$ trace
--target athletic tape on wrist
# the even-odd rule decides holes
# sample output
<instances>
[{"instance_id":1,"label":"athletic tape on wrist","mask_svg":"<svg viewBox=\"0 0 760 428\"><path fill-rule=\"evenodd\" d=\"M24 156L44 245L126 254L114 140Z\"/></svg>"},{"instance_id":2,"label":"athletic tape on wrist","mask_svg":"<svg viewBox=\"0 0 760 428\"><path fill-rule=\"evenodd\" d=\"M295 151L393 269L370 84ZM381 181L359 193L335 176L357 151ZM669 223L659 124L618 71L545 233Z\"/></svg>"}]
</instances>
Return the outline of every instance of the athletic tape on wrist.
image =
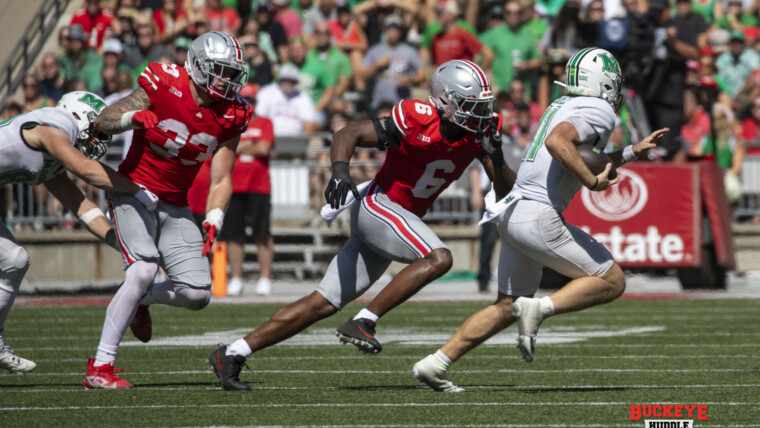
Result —
<instances>
[{"instance_id":1,"label":"athletic tape on wrist","mask_svg":"<svg viewBox=\"0 0 760 428\"><path fill-rule=\"evenodd\" d=\"M105 217L103 211L99 208L94 208L90 210L79 216L80 221L87 225L88 225L98 217L101 216Z\"/></svg>"},{"instance_id":2,"label":"athletic tape on wrist","mask_svg":"<svg viewBox=\"0 0 760 428\"><path fill-rule=\"evenodd\" d=\"M137 112L138 111L130 111L125 113L121 116L120 125L124 130L136 129L138 127L135 125L131 122L132 118Z\"/></svg>"},{"instance_id":3,"label":"athletic tape on wrist","mask_svg":"<svg viewBox=\"0 0 760 428\"><path fill-rule=\"evenodd\" d=\"M217 227L217 229L221 229L225 213L221 208L215 208L210 211L206 214L205 221L206 222Z\"/></svg>"},{"instance_id":4,"label":"athletic tape on wrist","mask_svg":"<svg viewBox=\"0 0 760 428\"><path fill-rule=\"evenodd\" d=\"M623 159L626 163L630 162L636 159L637 157L633 150L632 146L629 145L624 148L623 151L622 155Z\"/></svg>"}]
</instances>

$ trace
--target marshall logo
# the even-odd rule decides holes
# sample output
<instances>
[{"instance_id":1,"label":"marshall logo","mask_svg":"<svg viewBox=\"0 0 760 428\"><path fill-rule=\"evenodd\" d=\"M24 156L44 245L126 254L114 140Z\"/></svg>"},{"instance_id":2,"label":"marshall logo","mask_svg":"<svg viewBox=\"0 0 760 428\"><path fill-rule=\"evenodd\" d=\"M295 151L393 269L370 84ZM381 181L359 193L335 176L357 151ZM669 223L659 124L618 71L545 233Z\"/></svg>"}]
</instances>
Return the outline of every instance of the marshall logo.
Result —
<instances>
[{"instance_id":1,"label":"marshall logo","mask_svg":"<svg viewBox=\"0 0 760 428\"><path fill-rule=\"evenodd\" d=\"M427 143L431 142L431 138L420 133L418 133L417 138L417 140L420 140L426 143Z\"/></svg>"},{"instance_id":2,"label":"marshall logo","mask_svg":"<svg viewBox=\"0 0 760 428\"><path fill-rule=\"evenodd\" d=\"M589 212L603 220L610 221L621 221L632 217L639 213L646 205L648 198L648 189L644 180L637 174L629 170L621 169L617 171L621 176L621 180L618 185L609 187L605 192L593 192L584 187L581 193L581 198L585 206Z\"/></svg>"}]
</instances>

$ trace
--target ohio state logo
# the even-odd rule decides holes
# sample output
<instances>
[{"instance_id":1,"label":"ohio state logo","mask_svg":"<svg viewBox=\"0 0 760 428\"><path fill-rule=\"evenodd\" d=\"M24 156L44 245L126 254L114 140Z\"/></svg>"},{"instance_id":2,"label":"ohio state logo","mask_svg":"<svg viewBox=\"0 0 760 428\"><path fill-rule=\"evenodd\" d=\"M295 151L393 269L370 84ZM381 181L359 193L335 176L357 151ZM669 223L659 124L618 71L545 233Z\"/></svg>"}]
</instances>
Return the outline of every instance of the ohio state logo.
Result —
<instances>
[{"instance_id":1,"label":"ohio state logo","mask_svg":"<svg viewBox=\"0 0 760 428\"><path fill-rule=\"evenodd\" d=\"M605 221L621 221L632 217L639 213L646 205L648 198L648 189L646 183L638 174L626 169L618 169L618 173L621 177L620 183L610 187L605 192L593 192L584 187L581 193L581 198L586 209L592 214Z\"/></svg>"}]
</instances>

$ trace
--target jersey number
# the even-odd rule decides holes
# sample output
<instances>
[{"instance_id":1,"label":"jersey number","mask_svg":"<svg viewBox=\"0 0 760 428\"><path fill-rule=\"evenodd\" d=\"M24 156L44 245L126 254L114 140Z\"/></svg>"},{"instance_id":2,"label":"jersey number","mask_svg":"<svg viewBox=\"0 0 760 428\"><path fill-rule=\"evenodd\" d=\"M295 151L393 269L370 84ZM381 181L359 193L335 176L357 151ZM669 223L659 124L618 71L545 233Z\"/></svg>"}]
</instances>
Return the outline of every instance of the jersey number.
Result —
<instances>
[{"instance_id":1,"label":"jersey number","mask_svg":"<svg viewBox=\"0 0 760 428\"><path fill-rule=\"evenodd\" d=\"M172 76L176 78L180 76L179 70L177 70L176 65L177 64L173 64L163 63L162 66L163 71Z\"/></svg>"},{"instance_id":2,"label":"jersey number","mask_svg":"<svg viewBox=\"0 0 760 428\"><path fill-rule=\"evenodd\" d=\"M432 108L428 105L419 103L415 103L415 110L419 113L425 115L432 115Z\"/></svg>"},{"instance_id":3,"label":"jersey number","mask_svg":"<svg viewBox=\"0 0 760 428\"><path fill-rule=\"evenodd\" d=\"M188 128L185 124L174 119L165 119L158 123L158 128L165 132L163 133L170 136L161 146L151 143L152 149L157 153L168 158L179 157L184 164L190 165L205 161L212 155L217 146L217 139L208 133L198 133L190 136ZM198 152L197 156L193 157L195 152Z\"/></svg>"},{"instance_id":4,"label":"jersey number","mask_svg":"<svg viewBox=\"0 0 760 428\"><path fill-rule=\"evenodd\" d=\"M440 170L446 173L452 173L455 169L455 165L453 161L449 159L441 159L427 164L425 171L412 190L412 192L415 197L424 199L428 198L440 190L440 188L446 183L446 179L435 177L436 172Z\"/></svg>"}]
</instances>

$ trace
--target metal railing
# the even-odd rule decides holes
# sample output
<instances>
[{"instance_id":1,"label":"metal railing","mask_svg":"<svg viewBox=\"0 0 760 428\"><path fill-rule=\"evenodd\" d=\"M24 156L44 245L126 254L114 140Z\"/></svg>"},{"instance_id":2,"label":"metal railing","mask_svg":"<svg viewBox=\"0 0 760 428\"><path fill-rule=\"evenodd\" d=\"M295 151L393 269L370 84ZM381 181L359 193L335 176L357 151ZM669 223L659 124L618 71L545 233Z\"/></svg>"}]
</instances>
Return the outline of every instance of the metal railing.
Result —
<instances>
[{"instance_id":1,"label":"metal railing","mask_svg":"<svg viewBox=\"0 0 760 428\"><path fill-rule=\"evenodd\" d=\"M61 15L68 5L70 0L45 0L25 31L21 39L0 71L0 106L4 106L8 98L14 93L24 76L32 66L35 59L52 33Z\"/></svg>"}]
</instances>

